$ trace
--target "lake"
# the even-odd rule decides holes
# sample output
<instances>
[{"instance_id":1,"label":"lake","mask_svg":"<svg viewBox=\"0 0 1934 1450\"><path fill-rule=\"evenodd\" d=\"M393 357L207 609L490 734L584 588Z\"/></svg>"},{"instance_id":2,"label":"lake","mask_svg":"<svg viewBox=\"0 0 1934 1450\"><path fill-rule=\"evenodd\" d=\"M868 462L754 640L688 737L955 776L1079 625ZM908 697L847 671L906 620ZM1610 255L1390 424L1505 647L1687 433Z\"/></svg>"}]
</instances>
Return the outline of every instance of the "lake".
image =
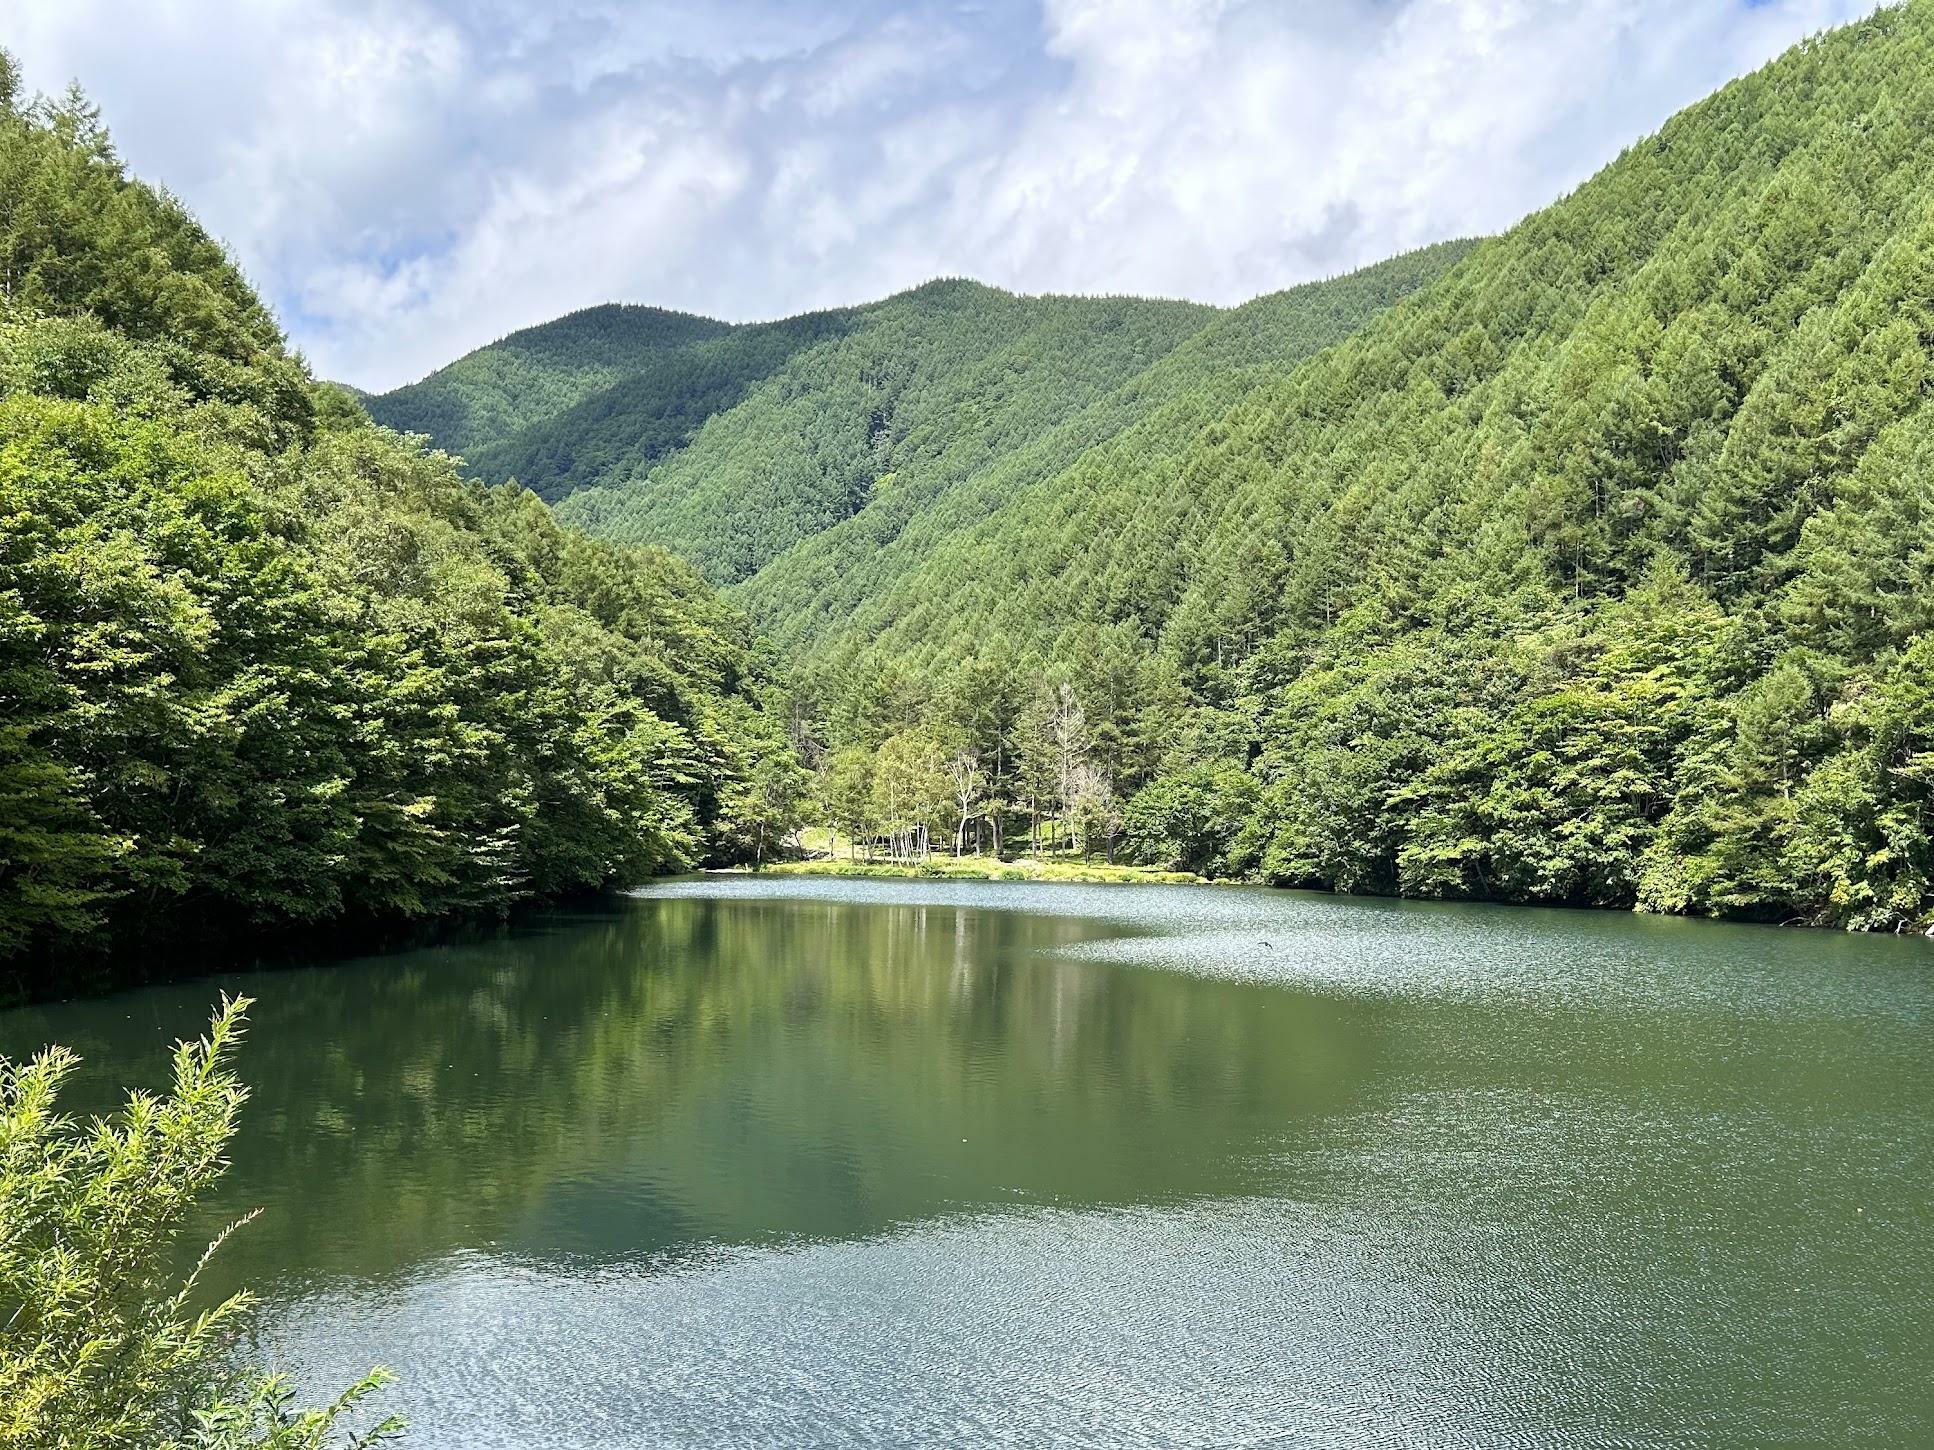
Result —
<instances>
[{"instance_id":1,"label":"lake","mask_svg":"<svg viewBox=\"0 0 1934 1450\"><path fill-rule=\"evenodd\" d=\"M0 1051L65 1040L88 1057L76 1106L120 1083L161 1081L165 1041L198 1030L222 988L259 997L240 1067L254 1094L216 1212L266 1211L222 1251L222 1282L248 1281L269 1305L259 1352L321 1391L383 1361L403 1377L383 1400L410 1417L414 1447L925 1445L1661 1447L1934 1445L1934 944L1605 914L1362 900L1248 889L716 878L682 882L419 951L191 982L0 1015Z\"/></svg>"}]
</instances>

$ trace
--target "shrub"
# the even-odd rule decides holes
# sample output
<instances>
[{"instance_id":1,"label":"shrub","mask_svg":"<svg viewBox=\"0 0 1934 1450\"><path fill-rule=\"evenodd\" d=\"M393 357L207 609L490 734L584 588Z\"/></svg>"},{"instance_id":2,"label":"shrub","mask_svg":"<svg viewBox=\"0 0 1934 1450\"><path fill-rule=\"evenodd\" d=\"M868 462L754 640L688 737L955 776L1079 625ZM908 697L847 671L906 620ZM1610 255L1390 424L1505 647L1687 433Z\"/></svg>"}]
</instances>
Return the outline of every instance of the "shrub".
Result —
<instances>
[{"instance_id":1,"label":"shrub","mask_svg":"<svg viewBox=\"0 0 1934 1450\"><path fill-rule=\"evenodd\" d=\"M210 1307L196 1308L199 1273L239 1222L219 1235L184 1279L176 1269L175 1247L199 1198L222 1174L246 1090L230 1068L250 999L225 998L204 1038L175 1045L171 1089L163 1096L134 1090L117 1116L79 1122L58 1112L58 1095L80 1060L66 1047L52 1046L23 1064L0 1058L0 1446L160 1447L164 1450L314 1450L338 1442L355 1448L394 1438L402 1423L392 1418L358 1434L343 1425L347 1413L390 1378L379 1368L321 1410L297 1410L286 1379L241 1368L228 1352L254 1301L242 1291Z\"/></svg>"}]
</instances>

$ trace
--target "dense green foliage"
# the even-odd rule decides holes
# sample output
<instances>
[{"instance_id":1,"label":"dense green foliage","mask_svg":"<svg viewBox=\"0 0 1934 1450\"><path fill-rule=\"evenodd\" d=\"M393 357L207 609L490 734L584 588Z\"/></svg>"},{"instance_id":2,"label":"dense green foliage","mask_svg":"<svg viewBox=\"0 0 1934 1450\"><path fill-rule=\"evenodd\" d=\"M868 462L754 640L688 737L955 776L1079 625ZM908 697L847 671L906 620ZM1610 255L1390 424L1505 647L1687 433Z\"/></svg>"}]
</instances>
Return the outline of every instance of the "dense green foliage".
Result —
<instances>
[{"instance_id":1,"label":"dense green foliage","mask_svg":"<svg viewBox=\"0 0 1934 1450\"><path fill-rule=\"evenodd\" d=\"M169 1093L132 1092L117 1118L78 1123L59 1112L60 1090L79 1064L72 1052L55 1046L24 1063L0 1059L0 1310L0 1447L85 1446L95 1450L319 1450L334 1443L356 1448L392 1438L401 1423L388 1419L357 1434L336 1433L344 1417L388 1378L378 1370L321 1410L296 1410L285 1380L238 1368L229 1350L252 1301L244 1291L200 1308L196 1283L224 1233L183 1280L176 1274L177 1246L199 1200L222 1173L246 1092L229 1067L249 1001L225 1001L205 1038L176 1046Z\"/></svg>"},{"instance_id":2,"label":"dense green foliage","mask_svg":"<svg viewBox=\"0 0 1934 1450\"><path fill-rule=\"evenodd\" d=\"M691 558L719 583L747 582L739 597L764 627L789 644L822 644L832 630L906 629L930 570L960 572L956 562L927 560L995 512L1001 520L979 532L996 546L1058 526L1054 518L1165 486L1164 464L1237 400L1439 275L1471 245L1447 242L1340 279L1270 295L1228 312L1182 303L1122 298L1021 297L966 281L939 281L869 306L750 326L675 346L623 323L652 309L608 307L573 314L472 353L426 380L369 401L375 417L465 456L467 471L490 482L512 477L562 506L562 516L608 538L661 543ZM954 639L970 640L989 610L1041 631L1066 615L1048 598L965 599L951 591L945 625ZM512 399L553 400L564 368L585 379L627 366L630 375L560 406L549 400L498 426Z\"/></svg>"},{"instance_id":3,"label":"dense green foliage","mask_svg":"<svg viewBox=\"0 0 1934 1450\"><path fill-rule=\"evenodd\" d=\"M593 308L480 349L422 382L370 401L375 417L463 455L471 474L493 482L513 477L549 500L569 499L563 515L608 537L662 543L689 557L720 583L747 578L790 546L862 511L903 517L933 496L1055 430L1164 356L1214 315L1195 304L1117 298L1019 297L968 281L939 281L875 304L731 329L668 346L656 334L621 325L649 308ZM510 396L529 411L511 417Z\"/></svg>"},{"instance_id":4,"label":"dense green foliage","mask_svg":"<svg viewBox=\"0 0 1934 1450\"><path fill-rule=\"evenodd\" d=\"M1934 918L1934 549L1926 483L1934 453L1934 7L1920 0L1806 44L1678 117L1571 195L1495 240L1441 246L1227 311L1130 299L1027 298L948 280L869 306L746 328L637 308L597 308L498 343L371 407L468 455L483 484L515 473L599 535L684 551L793 654L799 677L790 719L825 825L903 855L975 847L1102 851L1152 865L1349 890L1609 905L1902 928ZM798 817L803 792L738 624L667 556L620 554L559 530L529 493L460 483L447 460L368 427L349 396L310 384L216 249L170 204L124 182L83 108L12 119L6 173L36 202L10 213L0 429L9 622L0 659L24 708L0 724L1 853L41 864L0 876L0 942L173 904L218 903L237 922L420 911L621 879L721 848L763 859Z\"/></svg>"},{"instance_id":5,"label":"dense green foliage","mask_svg":"<svg viewBox=\"0 0 1934 1450\"><path fill-rule=\"evenodd\" d=\"M1050 426L992 434L962 408L945 426L900 428L887 457L894 484L852 515L781 555L736 591L737 598L774 637L817 663L849 644L872 643L876 656L926 665L975 653L992 634L1037 646L1086 621L1140 616L1175 564L1165 534L1141 526L1142 510L1174 489L1176 461L1239 400L1279 378L1285 368L1345 338L1379 312L1439 276L1470 249L1460 241L1427 248L1344 277L1276 293L1206 319L1187 339L1113 388L1114 372L1067 380L1072 360L1041 359L1027 373L1036 392L995 393ZM1061 562L1099 537L1109 541L1107 566L1092 577L1071 577ZM749 423L742 413L718 426Z\"/></svg>"},{"instance_id":6,"label":"dense green foliage","mask_svg":"<svg viewBox=\"0 0 1934 1450\"><path fill-rule=\"evenodd\" d=\"M560 529L531 494L462 481L450 460L373 426L345 392L312 382L224 255L173 202L126 178L91 110L77 98L0 112L0 513L0 953L17 991L53 991L85 967L84 950L139 935L147 948L289 926L424 915L621 882L741 848L732 808L748 797L755 762L785 749L747 629L686 566L660 551L621 550Z\"/></svg>"},{"instance_id":7,"label":"dense green foliage","mask_svg":"<svg viewBox=\"0 0 1934 1450\"><path fill-rule=\"evenodd\" d=\"M712 415L726 411L793 355L849 328L854 314L828 311L775 323L739 327L649 308L614 305L587 309L476 351L421 382L366 400L375 420L404 431L429 435L439 447L463 456L471 475L490 482L518 480L547 500L648 470L659 458L682 448Z\"/></svg>"},{"instance_id":8,"label":"dense green foliage","mask_svg":"<svg viewBox=\"0 0 1934 1450\"><path fill-rule=\"evenodd\" d=\"M1213 314L1194 304L1121 298L1021 297L966 281L939 281L857 311L849 330L798 355L730 412L709 421L685 447L650 470L568 498L560 516L613 538L660 541L689 556L713 579L726 585L748 578L792 546L879 504L879 512L900 516L1045 435L1177 346Z\"/></svg>"}]
</instances>

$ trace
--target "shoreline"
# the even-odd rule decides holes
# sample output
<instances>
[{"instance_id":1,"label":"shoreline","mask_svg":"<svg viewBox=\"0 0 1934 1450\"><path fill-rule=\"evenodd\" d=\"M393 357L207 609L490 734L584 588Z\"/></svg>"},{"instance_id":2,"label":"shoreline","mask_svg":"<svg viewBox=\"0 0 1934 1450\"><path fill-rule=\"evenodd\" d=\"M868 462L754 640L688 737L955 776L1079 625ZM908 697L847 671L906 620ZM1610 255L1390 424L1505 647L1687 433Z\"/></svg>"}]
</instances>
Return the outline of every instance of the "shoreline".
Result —
<instances>
[{"instance_id":1,"label":"shoreline","mask_svg":"<svg viewBox=\"0 0 1934 1450\"><path fill-rule=\"evenodd\" d=\"M1207 879L1193 873L1100 862L1044 862L1029 858L1001 861L983 857L935 857L922 861L849 861L827 858L771 863L758 868L734 867L706 874L763 875L889 879L947 879L1026 882L1061 882L1085 884L1207 884Z\"/></svg>"},{"instance_id":2,"label":"shoreline","mask_svg":"<svg viewBox=\"0 0 1934 1450\"><path fill-rule=\"evenodd\" d=\"M998 862L984 857L934 857L924 862L847 860L823 858L772 862L759 866L703 867L696 874L708 876L772 876L907 880L950 880L1084 884L1240 886L1269 891L1299 891L1327 897L1427 904L1463 904L1604 915L1631 915L1654 920L1673 920L1921 941L1934 946L1934 924L1890 931L1844 928L1803 919L1647 911L1642 907L1543 901L1516 901L1500 897L1408 896L1396 893L1342 892L1320 886L1286 886L1250 879L1217 877L1122 864L1039 861L1031 857Z\"/></svg>"}]
</instances>

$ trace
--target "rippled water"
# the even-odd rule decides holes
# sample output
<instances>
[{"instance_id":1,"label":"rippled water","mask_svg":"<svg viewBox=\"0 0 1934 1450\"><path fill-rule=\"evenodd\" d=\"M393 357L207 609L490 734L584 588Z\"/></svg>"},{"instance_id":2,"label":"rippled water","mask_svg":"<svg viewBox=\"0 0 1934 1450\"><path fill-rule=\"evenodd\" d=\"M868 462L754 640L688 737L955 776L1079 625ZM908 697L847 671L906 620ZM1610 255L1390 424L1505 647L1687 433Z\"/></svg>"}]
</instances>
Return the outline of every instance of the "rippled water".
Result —
<instances>
[{"instance_id":1,"label":"rippled water","mask_svg":"<svg viewBox=\"0 0 1934 1450\"><path fill-rule=\"evenodd\" d=\"M666 884L633 900L435 949L0 1015L0 1051L63 1039L89 1054L89 1091L158 1072L164 1039L194 1029L221 986L261 998L243 1068L256 1091L219 1212L267 1207L223 1256L271 1305L262 1352L321 1388L386 1361L416 1446L1118 1445L1705 1447L1934 1445L1934 949L1929 944L1594 914L1356 901L1254 890L717 879Z\"/></svg>"}]
</instances>

